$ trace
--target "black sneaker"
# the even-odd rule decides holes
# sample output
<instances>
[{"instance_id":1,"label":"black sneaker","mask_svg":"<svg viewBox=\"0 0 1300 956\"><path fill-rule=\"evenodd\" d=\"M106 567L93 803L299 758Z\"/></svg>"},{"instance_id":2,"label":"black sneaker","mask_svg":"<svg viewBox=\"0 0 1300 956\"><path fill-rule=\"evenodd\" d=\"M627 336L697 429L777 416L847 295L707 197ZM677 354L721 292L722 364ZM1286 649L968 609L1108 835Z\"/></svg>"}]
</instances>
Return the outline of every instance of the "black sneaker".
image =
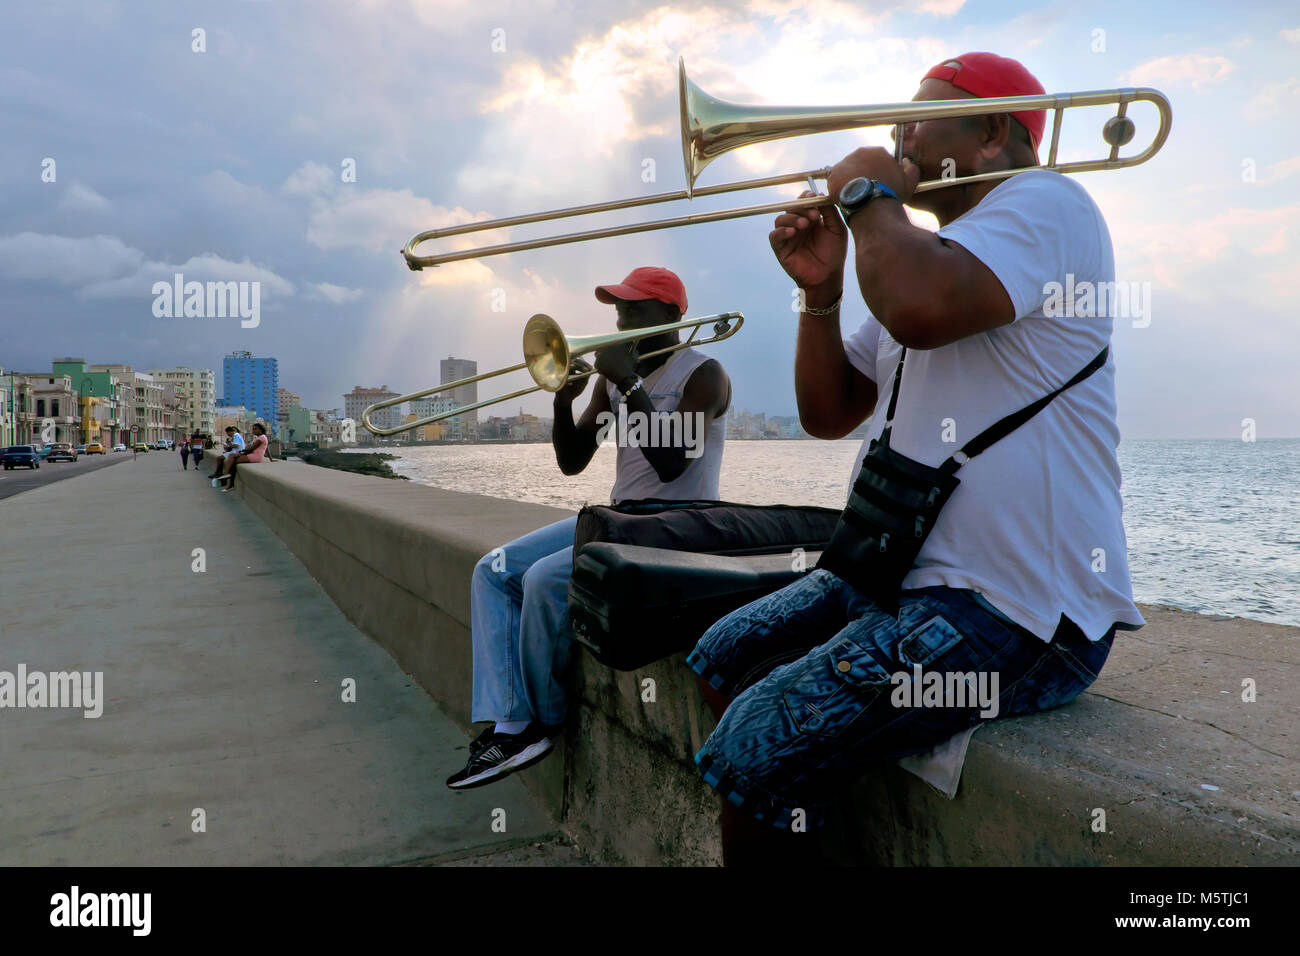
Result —
<instances>
[{"instance_id":1,"label":"black sneaker","mask_svg":"<svg viewBox=\"0 0 1300 956\"><path fill-rule=\"evenodd\" d=\"M489 744L491 737L493 736L495 724L490 722L488 727L479 734L474 740L470 742L468 749L469 757L471 761L477 757Z\"/></svg>"},{"instance_id":2,"label":"black sneaker","mask_svg":"<svg viewBox=\"0 0 1300 956\"><path fill-rule=\"evenodd\" d=\"M546 734L547 728L535 721L522 732L514 735L497 733L491 728L470 744L470 759L465 767L447 779L447 786L453 789L468 789L488 784L538 762L554 749L554 740Z\"/></svg>"}]
</instances>

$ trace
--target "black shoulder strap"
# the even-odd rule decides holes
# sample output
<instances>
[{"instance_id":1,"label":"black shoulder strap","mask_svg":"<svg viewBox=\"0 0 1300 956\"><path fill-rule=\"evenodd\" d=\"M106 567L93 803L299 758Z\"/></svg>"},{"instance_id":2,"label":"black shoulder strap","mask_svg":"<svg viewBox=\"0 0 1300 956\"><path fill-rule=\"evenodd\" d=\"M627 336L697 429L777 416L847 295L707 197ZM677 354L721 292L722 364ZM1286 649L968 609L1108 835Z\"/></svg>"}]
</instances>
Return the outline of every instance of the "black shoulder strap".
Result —
<instances>
[{"instance_id":1,"label":"black shoulder strap","mask_svg":"<svg viewBox=\"0 0 1300 956\"><path fill-rule=\"evenodd\" d=\"M939 470L949 474L956 471L964 463L982 452L1028 421L1064 391L1083 381L1103 366L1107 359L1110 346L1106 346L1082 369L1066 383L1027 406L1005 417L980 433L968 442L956 453L939 466ZM965 456L961 463L956 460L958 455ZM891 414L893 405L891 400Z\"/></svg>"},{"instance_id":2,"label":"black shoulder strap","mask_svg":"<svg viewBox=\"0 0 1300 956\"><path fill-rule=\"evenodd\" d=\"M901 351L898 365L896 371L890 400L887 410L886 422L883 428L880 440L883 445L888 446L892 429L892 422L894 417L897 400L899 393L905 358L907 349L903 347Z\"/></svg>"}]
</instances>

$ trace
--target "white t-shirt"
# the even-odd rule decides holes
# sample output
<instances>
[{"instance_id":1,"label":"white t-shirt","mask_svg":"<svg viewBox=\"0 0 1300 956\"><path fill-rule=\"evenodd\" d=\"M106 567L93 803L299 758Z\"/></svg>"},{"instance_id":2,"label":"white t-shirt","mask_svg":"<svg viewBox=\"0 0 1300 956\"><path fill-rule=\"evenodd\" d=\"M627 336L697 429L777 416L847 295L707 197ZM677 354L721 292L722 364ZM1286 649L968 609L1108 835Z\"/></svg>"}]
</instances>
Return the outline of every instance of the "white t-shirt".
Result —
<instances>
[{"instance_id":1,"label":"white t-shirt","mask_svg":"<svg viewBox=\"0 0 1300 956\"><path fill-rule=\"evenodd\" d=\"M703 451L695 458L688 458L685 471L674 480L666 483L661 480L640 447L619 443L617 448L616 481L611 493L611 503L650 498L674 500L718 500L720 473L725 441L728 408L723 414L715 417L704 435L691 434L691 441L703 441ZM687 347L670 354L668 360L643 379L643 387L656 411L674 411L681 402L686 386L694 372L711 358L693 348ZM616 416L626 399L614 384L604 381L611 407ZM666 438L682 438L670 431Z\"/></svg>"},{"instance_id":2,"label":"white t-shirt","mask_svg":"<svg viewBox=\"0 0 1300 956\"><path fill-rule=\"evenodd\" d=\"M232 444L231 450L225 454L229 455L235 455L243 453L245 446L245 441L241 433L235 432L231 438Z\"/></svg>"},{"instance_id":3,"label":"white t-shirt","mask_svg":"<svg viewBox=\"0 0 1300 956\"><path fill-rule=\"evenodd\" d=\"M1029 421L957 470L961 483L942 510L903 588L938 586L975 590L1005 615L1048 642L1065 614L1091 641L1103 637L1116 623L1133 629L1145 623L1132 599L1116 450L1118 442L1113 353L1101 369L1063 393ZM932 350L909 350L891 434L893 450L935 467L984 429L1070 380L1110 341L1113 317L1045 317L1048 282L1114 282L1113 249L1104 218L1084 188L1071 178L1050 171L1031 171L1013 176L993 189L978 205L937 232L971 252L999 278L1013 303L1016 318L1012 323ZM850 484L870 443L883 429L901 348L872 316L844 342L849 361L878 385L877 405Z\"/></svg>"}]
</instances>

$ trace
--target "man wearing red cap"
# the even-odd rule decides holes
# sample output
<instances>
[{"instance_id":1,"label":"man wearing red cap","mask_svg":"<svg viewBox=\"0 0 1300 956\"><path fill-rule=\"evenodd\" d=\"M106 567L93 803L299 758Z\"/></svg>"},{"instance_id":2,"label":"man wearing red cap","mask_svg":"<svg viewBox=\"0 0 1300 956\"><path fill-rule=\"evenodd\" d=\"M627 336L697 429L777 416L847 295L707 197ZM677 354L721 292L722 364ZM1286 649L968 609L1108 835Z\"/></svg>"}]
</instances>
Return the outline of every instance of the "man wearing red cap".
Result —
<instances>
[{"instance_id":1,"label":"man wearing red cap","mask_svg":"<svg viewBox=\"0 0 1300 956\"><path fill-rule=\"evenodd\" d=\"M871 417L845 514L817 569L793 584L720 620L701 638L688 664L730 703L696 760L705 778L749 819L785 829L819 818L839 786L879 762L927 752L988 719L1066 704L1097 678L1117 629L1135 629L1144 623L1132 599L1122 513L1110 316L1055 316L1047 292L1054 283L1114 282L1111 240L1102 214L1077 180L1035 167L1045 114L1029 111L930 120L901 126L901 162L884 149L857 149L831 169L827 191L837 205L779 215L769 236L776 258L804 294L794 364L802 427L821 439L839 439ZM1020 63L987 53L972 53L936 65L921 82L915 101L1039 95L1044 89ZM922 671L993 678L991 699L933 708L917 694L895 692ZM845 339L838 316L850 237L859 291L871 315ZM915 193L918 182L1013 170L1025 173ZM904 204L936 216L938 232L912 225ZM862 572L867 567L898 572L891 589Z\"/></svg>"},{"instance_id":2,"label":"man wearing red cap","mask_svg":"<svg viewBox=\"0 0 1300 956\"><path fill-rule=\"evenodd\" d=\"M472 721L492 723L470 746L468 764L446 781L455 790L485 785L534 763L549 753L567 712L567 696L561 682L572 648L567 600L576 516L549 525L493 551L478 562L472 578L471 603L474 670ZM638 413L645 422L664 412L691 426L677 431L667 443L618 440L613 503L650 498L677 500L717 500L730 392L730 382L719 363L690 347L642 360L638 356L678 343L680 334L674 331L642 339L630 346L611 346L596 352L597 388L584 414L575 422L571 405L586 388L587 377L572 382L555 394L553 444L561 472L570 476L585 470L614 418L625 421ZM645 267L633 270L621 283L596 287L596 299L615 307L620 332L677 322L688 307L682 280L665 268ZM574 358L570 374L592 368L584 359Z\"/></svg>"}]
</instances>

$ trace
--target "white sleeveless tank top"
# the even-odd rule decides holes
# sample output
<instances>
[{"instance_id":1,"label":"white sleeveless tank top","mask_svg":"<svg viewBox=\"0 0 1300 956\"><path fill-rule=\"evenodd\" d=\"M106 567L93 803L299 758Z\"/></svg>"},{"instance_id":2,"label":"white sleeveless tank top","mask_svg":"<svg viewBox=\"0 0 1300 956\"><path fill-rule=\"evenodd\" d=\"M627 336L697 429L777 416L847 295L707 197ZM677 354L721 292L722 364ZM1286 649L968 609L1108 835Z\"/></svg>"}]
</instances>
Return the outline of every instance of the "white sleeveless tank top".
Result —
<instances>
[{"instance_id":1,"label":"white sleeveless tank top","mask_svg":"<svg viewBox=\"0 0 1300 956\"><path fill-rule=\"evenodd\" d=\"M671 500L720 499L719 480L726 433L726 417L730 410L730 402L726 412L714 419L703 437L703 451L698 457L689 458L685 471L673 481L664 484L639 447L631 447L620 441L617 448L616 479L611 496L611 504L634 499L658 498ZM656 410L668 412L676 410L691 374L710 357L688 347L671 354L666 362L643 380L643 387ZM620 409L626 399L611 382L606 387L613 413L620 421L625 413ZM618 442L618 425L609 434ZM701 436L692 432L693 441L698 442Z\"/></svg>"}]
</instances>

